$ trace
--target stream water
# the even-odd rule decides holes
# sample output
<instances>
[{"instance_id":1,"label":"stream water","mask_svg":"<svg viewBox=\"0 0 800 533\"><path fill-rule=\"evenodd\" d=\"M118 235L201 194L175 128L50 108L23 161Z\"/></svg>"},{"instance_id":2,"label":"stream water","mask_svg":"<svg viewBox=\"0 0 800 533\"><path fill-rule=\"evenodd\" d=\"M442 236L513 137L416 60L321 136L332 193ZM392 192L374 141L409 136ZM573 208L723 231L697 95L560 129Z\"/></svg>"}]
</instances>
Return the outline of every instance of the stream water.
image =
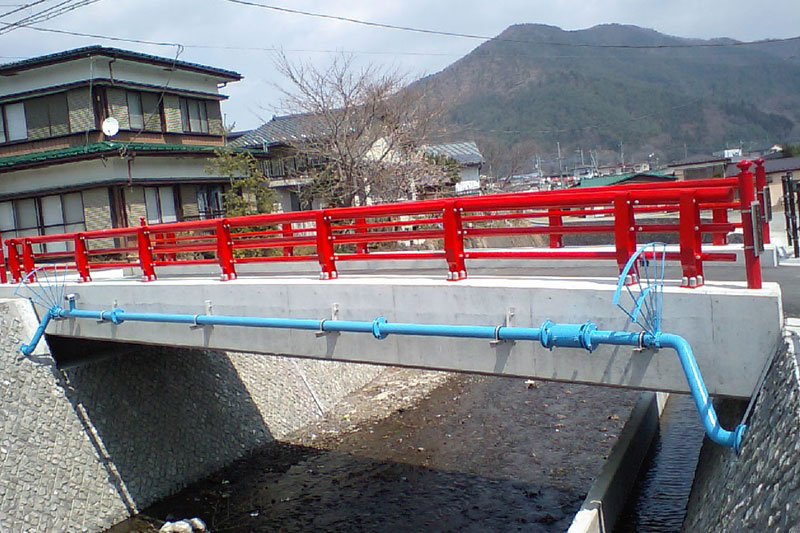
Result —
<instances>
[{"instance_id":1,"label":"stream water","mask_svg":"<svg viewBox=\"0 0 800 533\"><path fill-rule=\"evenodd\" d=\"M310 428L317 438L302 437L291 443L276 443L143 512L157 525L163 520L199 516L215 531L231 533L263 531L410 532L493 532L498 531L565 532L601 468L639 393L634 391L572 384L531 382L521 379L456 375L413 407L398 410L386 418L361 422L355 430L321 439L319 429ZM370 392L348 407L353 414L364 412L381 395ZM113 528L112 532L153 531L147 524L128 524Z\"/></svg>"},{"instance_id":2,"label":"stream water","mask_svg":"<svg viewBox=\"0 0 800 533\"><path fill-rule=\"evenodd\" d=\"M659 431L654 439L636 484L624 512L615 529L615 533L635 533L644 531L658 533L677 532L681 529L704 434L691 396L672 394L668 400L659 423Z\"/></svg>"}]
</instances>

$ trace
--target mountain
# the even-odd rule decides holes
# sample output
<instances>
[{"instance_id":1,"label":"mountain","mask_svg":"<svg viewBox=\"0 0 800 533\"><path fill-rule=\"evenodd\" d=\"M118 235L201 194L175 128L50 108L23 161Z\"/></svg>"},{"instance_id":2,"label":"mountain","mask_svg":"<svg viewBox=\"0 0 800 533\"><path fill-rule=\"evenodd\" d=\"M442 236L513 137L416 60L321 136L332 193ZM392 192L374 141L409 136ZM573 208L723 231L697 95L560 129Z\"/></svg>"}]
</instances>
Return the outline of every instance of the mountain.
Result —
<instances>
[{"instance_id":1,"label":"mountain","mask_svg":"<svg viewBox=\"0 0 800 533\"><path fill-rule=\"evenodd\" d=\"M535 154L554 161L557 142L566 156L573 156L578 149L597 151L611 161L623 149L626 157L635 156L640 160L652 154L662 162L693 153L716 151L728 146L772 144L800 134L800 41L741 46L731 39L698 40L675 37L637 26L612 24L574 31L538 24L521 24L512 26L440 72L417 81L416 86L445 106L445 122L450 136L475 138L497 173L528 170ZM635 48L648 45L661 48Z\"/></svg>"}]
</instances>

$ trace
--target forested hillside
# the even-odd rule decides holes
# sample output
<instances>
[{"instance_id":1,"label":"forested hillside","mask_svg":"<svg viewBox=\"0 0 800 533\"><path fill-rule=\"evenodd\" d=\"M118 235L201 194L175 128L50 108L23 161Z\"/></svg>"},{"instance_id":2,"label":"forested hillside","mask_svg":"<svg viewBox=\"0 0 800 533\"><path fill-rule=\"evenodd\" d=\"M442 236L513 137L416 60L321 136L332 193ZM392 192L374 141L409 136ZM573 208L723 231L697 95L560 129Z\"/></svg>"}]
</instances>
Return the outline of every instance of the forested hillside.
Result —
<instances>
[{"instance_id":1,"label":"forested hillside","mask_svg":"<svg viewBox=\"0 0 800 533\"><path fill-rule=\"evenodd\" d=\"M634 26L605 25L577 31L566 31L550 26L528 24L513 26L440 72L416 83L430 96L444 103L448 135L476 139L499 173L526 170L535 155L554 161L557 141L565 157L574 155L578 149L598 151L608 161L623 149L626 156L641 159L652 153L662 162L691 153L708 152L728 146L751 146L772 143L800 136L800 44L796 41L752 46L692 46L736 43L729 39L706 41L674 37Z\"/></svg>"}]
</instances>

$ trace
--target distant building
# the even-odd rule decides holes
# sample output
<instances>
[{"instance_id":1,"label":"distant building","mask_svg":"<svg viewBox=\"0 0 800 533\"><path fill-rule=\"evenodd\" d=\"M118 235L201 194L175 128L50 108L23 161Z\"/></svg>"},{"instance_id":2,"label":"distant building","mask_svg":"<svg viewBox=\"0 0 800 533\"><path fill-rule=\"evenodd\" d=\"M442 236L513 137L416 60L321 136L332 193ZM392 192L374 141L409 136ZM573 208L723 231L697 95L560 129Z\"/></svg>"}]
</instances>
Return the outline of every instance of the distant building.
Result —
<instances>
[{"instance_id":1,"label":"distant building","mask_svg":"<svg viewBox=\"0 0 800 533\"><path fill-rule=\"evenodd\" d=\"M788 173L792 173L795 179L800 178L800 157L788 157L776 159L765 159L763 164L765 171L767 184L770 190L771 201L773 205L778 205L783 194L781 178ZM733 162L727 168L727 175L731 176L737 175L740 171ZM751 171L755 171L755 166L751 166Z\"/></svg>"},{"instance_id":2,"label":"distant building","mask_svg":"<svg viewBox=\"0 0 800 533\"><path fill-rule=\"evenodd\" d=\"M667 168L674 172L678 180L687 180L726 176L726 166L732 161L729 157L704 154L698 154L681 160L670 163Z\"/></svg>"},{"instance_id":3,"label":"distant building","mask_svg":"<svg viewBox=\"0 0 800 533\"><path fill-rule=\"evenodd\" d=\"M217 215L222 212L222 193L228 178L207 175L204 169L214 150L225 145L220 103L225 97L218 88L242 78L237 72L108 47L92 46L0 65L0 236L4 238L138 225L141 216L150 224ZM109 128L109 136L102 133L104 122ZM56 248L61 245L47 245L48 252Z\"/></svg>"},{"instance_id":4,"label":"distant building","mask_svg":"<svg viewBox=\"0 0 800 533\"><path fill-rule=\"evenodd\" d=\"M320 207L319 201L314 199L310 202L303 202L302 188L311 183L310 170L323 168L325 164L324 158L318 155L313 146L315 141L326 135L326 129L314 114L295 114L280 116L273 116L271 120L256 129L239 134L229 143L231 147L254 149L262 151L260 158L263 172L269 177L271 186L277 192L279 205L283 211L293 211ZM484 160L475 142L460 142L444 144L425 145L420 148L427 153L453 159L459 166L459 182L455 184L457 192L466 194L480 190L479 174ZM417 183L423 197L426 183ZM380 146L380 139L374 146Z\"/></svg>"},{"instance_id":5,"label":"distant building","mask_svg":"<svg viewBox=\"0 0 800 533\"><path fill-rule=\"evenodd\" d=\"M602 176L591 179L585 179L581 180L577 187L585 188L591 187L617 185L621 184L646 183L660 183L676 181L676 177L673 173L666 171L650 171L646 172L632 172L618 175Z\"/></svg>"},{"instance_id":6,"label":"distant building","mask_svg":"<svg viewBox=\"0 0 800 533\"><path fill-rule=\"evenodd\" d=\"M468 141L441 144L427 145L422 148L429 154L446 157L454 161L458 164L458 171L459 179L455 184L455 190L457 194L466 194L480 192L480 172L485 161L476 143Z\"/></svg>"},{"instance_id":7,"label":"distant building","mask_svg":"<svg viewBox=\"0 0 800 533\"><path fill-rule=\"evenodd\" d=\"M308 185L311 181L307 171L314 168L321 168L325 162L319 157L302 150L303 144L321 135L321 126L312 114L292 114L294 115L273 116L271 120L253 130L237 134L228 145L235 148L247 148L261 151L260 163L264 174L270 179L270 186L277 192L277 200L283 212L315 208L319 207L318 202L303 203L301 191L303 186Z\"/></svg>"}]
</instances>

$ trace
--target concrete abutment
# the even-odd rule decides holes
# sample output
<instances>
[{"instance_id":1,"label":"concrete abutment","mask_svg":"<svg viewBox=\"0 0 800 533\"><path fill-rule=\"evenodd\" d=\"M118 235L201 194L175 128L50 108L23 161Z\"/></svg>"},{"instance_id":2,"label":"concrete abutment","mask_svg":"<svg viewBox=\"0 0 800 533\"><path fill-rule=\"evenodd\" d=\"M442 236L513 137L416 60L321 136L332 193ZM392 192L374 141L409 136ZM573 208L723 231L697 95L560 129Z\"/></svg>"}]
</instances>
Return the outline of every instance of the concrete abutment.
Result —
<instances>
[{"instance_id":1,"label":"concrete abutment","mask_svg":"<svg viewBox=\"0 0 800 533\"><path fill-rule=\"evenodd\" d=\"M380 372L377 366L192 349L134 346L127 354L59 370L44 342L30 359L20 356L19 345L29 339L38 322L28 301L0 299L0 531L18 532L51 531L101 531L135 512L247 454L266 443L304 426L350 391L362 386Z\"/></svg>"}]
</instances>

